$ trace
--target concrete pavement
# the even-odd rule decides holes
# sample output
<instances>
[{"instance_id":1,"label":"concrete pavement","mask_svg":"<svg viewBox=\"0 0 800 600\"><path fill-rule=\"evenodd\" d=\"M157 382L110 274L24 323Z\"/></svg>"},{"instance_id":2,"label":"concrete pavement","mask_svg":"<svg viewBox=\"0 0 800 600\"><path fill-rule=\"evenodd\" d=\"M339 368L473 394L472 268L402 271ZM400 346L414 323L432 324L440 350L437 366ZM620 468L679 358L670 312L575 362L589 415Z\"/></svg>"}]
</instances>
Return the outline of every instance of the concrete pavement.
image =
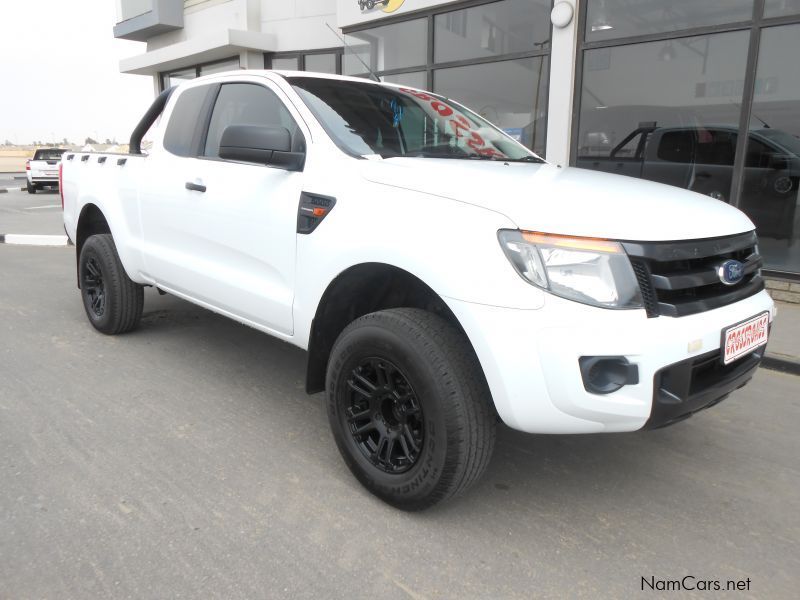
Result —
<instances>
[{"instance_id":1,"label":"concrete pavement","mask_svg":"<svg viewBox=\"0 0 800 600\"><path fill-rule=\"evenodd\" d=\"M620 435L529 436L500 427L497 451L484 480L466 496L422 514L400 513L365 493L342 464L328 429L323 396L303 393L304 352L174 298L148 292L141 330L118 338L99 335L87 324L74 281L74 249L0 246L0 563L0 597L17 598L201 598L497 598L632 597L642 593L641 577L751 580L748 591L716 597L795 598L800 570L800 378L762 370L748 386L714 408L665 430Z\"/></svg>"}]
</instances>

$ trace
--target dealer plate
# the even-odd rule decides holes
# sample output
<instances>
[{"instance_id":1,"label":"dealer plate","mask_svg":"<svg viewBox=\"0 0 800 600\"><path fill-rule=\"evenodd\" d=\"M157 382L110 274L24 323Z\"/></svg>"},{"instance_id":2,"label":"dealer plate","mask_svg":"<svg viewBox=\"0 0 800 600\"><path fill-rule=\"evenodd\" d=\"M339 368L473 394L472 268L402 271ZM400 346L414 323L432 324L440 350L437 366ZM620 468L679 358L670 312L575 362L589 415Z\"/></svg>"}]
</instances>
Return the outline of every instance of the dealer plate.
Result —
<instances>
[{"instance_id":1,"label":"dealer plate","mask_svg":"<svg viewBox=\"0 0 800 600\"><path fill-rule=\"evenodd\" d=\"M769 326L769 311L727 328L722 331L723 357L723 363L727 365L767 343Z\"/></svg>"}]
</instances>

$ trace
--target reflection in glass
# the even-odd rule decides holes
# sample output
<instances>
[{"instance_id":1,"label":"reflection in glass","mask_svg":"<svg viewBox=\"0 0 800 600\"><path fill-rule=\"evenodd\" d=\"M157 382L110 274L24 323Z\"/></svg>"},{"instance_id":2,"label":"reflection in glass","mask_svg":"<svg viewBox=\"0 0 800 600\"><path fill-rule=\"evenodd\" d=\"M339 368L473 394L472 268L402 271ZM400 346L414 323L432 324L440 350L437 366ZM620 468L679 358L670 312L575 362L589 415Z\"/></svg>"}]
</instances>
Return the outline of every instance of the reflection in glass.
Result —
<instances>
[{"instance_id":1,"label":"reflection in glass","mask_svg":"<svg viewBox=\"0 0 800 600\"><path fill-rule=\"evenodd\" d=\"M544 156L545 149L548 76L548 64L546 58L532 58L435 70L434 75L434 91L469 107L541 156Z\"/></svg>"},{"instance_id":2,"label":"reflection in glass","mask_svg":"<svg viewBox=\"0 0 800 600\"><path fill-rule=\"evenodd\" d=\"M800 14L800 0L766 0L765 11L764 16L768 18Z\"/></svg>"},{"instance_id":3,"label":"reflection in glass","mask_svg":"<svg viewBox=\"0 0 800 600\"><path fill-rule=\"evenodd\" d=\"M577 166L647 179L693 190L729 202L749 39L748 30L711 35L590 50L585 53L577 154Z\"/></svg>"},{"instance_id":4,"label":"reflection in glass","mask_svg":"<svg viewBox=\"0 0 800 600\"><path fill-rule=\"evenodd\" d=\"M240 69L240 63L238 58L234 58L226 61L202 66L200 71L201 75L206 75L236 70Z\"/></svg>"},{"instance_id":5,"label":"reflection in glass","mask_svg":"<svg viewBox=\"0 0 800 600\"><path fill-rule=\"evenodd\" d=\"M588 0L588 10L586 26L586 41L593 41L672 31L696 27L717 25L752 20L753 0L671 0L667 2L649 2L625 0Z\"/></svg>"},{"instance_id":6,"label":"reflection in glass","mask_svg":"<svg viewBox=\"0 0 800 600\"><path fill-rule=\"evenodd\" d=\"M347 75L366 74L365 63L373 72L425 65L427 61L427 19L419 19L356 32L345 36L345 51L342 71Z\"/></svg>"},{"instance_id":7,"label":"reflection in glass","mask_svg":"<svg viewBox=\"0 0 800 600\"><path fill-rule=\"evenodd\" d=\"M332 74L336 74L336 55L332 53L327 54L309 54L305 56L305 71L324 73Z\"/></svg>"},{"instance_id":8,"label":"reflection in glass","mask_svg":"<svg viewBox=\"0 0 800 600\"><path fill-rule=\"evenodd\" d=\"M381 76L381 81L422 89L427 89L427 73L423 71L421 72L415 72Z\"/></svg>"},{"instance_id":9,"label":"reflection in glass","mask_svg":"<svg viewBox=\"0 0 800 600\"><path fill-rule=\"evenodd\" d=\"M800 181L800 70L797 66L797 58L800 54L800 24L763 29L756 78L756 88L751 116L745 164L745 176L739 204L755 224L760 241L760 248L768 269L797 271L800 264L800 227L798 206Z\"/></svg>"},{"instance_id":10,"label":"reflection in glass","mask_svg":"<svg viewBox=\"0 0 800 600\"><path fill-rule=\"evenodd\" d=\"M164 83L165 89L178 85L183 81L191 80L196 78L196 67L171 72L164 75Z\"/></svg>"},{"instance_id":11,"label":"reflection in glass","mask_svg":"<svg viewBox=\"0 0 800 600\"><path fill-rule=\"evenodd\" d=\"M271 69L276 70L282 70L295 71L299 69L298 57L275 57L271 59Z\"/></svg>"},{"instance_id":12,"label":"reflection in glass","mask_svg":"<svg viewBox=\"0 0 800 600\"><path fill-rule=\"evenodd\" d=\"M549 44L551 0L506 0L471 8L435 15L434 50L436 63L491 56L502 54L540 50Z\"/></svg>"}]
</instances>

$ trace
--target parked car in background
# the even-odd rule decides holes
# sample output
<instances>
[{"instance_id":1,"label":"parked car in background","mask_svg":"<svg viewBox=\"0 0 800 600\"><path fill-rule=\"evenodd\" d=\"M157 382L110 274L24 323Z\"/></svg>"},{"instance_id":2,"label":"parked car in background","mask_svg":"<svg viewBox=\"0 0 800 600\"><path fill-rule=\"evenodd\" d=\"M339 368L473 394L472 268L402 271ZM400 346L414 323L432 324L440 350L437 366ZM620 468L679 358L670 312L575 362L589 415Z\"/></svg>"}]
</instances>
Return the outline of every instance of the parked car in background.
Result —
<instances>
[{"instance_id":1,"label":"parked car in background","mask_svg":"<svg viewBox=\"0 0 800 600\"><path fill-rule=\"evenodd\" d=\"M38 190L44 187L57 187L59 184L59 165L62 156L66 149L54 148L42 148L35 151L34 157L26 162L27 186L28 193L33 194Z\"/></svg>"},{"instance_id":2,"label":"parked car in background","mask_svg":"<svg viewBox=\"0 0 800 600\"><path fill-rule=\"evenodd\" d=\"M646 179L687 189L724 201L729 201L735 161L738 132L737 127L722 125L707 125L660 127L654 122L643 122L610 150L596 156L590 151L579 153L576 166L585 168ZM800 170L800 140L780 130L764 127L750 130L747 145L741 209L752 219L760 236L791 240L793 235Z\"/></svg>"}]
</instances>

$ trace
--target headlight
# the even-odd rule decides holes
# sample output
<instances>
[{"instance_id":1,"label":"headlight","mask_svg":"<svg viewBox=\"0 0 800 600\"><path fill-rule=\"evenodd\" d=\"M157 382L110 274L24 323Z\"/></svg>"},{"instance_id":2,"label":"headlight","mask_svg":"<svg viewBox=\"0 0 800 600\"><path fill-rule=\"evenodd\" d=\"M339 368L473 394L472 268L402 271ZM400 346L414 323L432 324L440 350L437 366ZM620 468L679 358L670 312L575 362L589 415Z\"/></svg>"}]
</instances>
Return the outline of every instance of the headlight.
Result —
<instances>
[{"instance_id":1,"label":"headlight","mask_svg":"<svg viewBox=\"0 0 800 600\"><path fill-rule=\"evenodd\" d=\"M628 257L619 242L601 239L563 236L516 230L499 230L498 235L502 248L517 272L530 283L561 297L595 306L618 309L641 308L643 304L640 289Z\"/></svg>"}]
</instances>

